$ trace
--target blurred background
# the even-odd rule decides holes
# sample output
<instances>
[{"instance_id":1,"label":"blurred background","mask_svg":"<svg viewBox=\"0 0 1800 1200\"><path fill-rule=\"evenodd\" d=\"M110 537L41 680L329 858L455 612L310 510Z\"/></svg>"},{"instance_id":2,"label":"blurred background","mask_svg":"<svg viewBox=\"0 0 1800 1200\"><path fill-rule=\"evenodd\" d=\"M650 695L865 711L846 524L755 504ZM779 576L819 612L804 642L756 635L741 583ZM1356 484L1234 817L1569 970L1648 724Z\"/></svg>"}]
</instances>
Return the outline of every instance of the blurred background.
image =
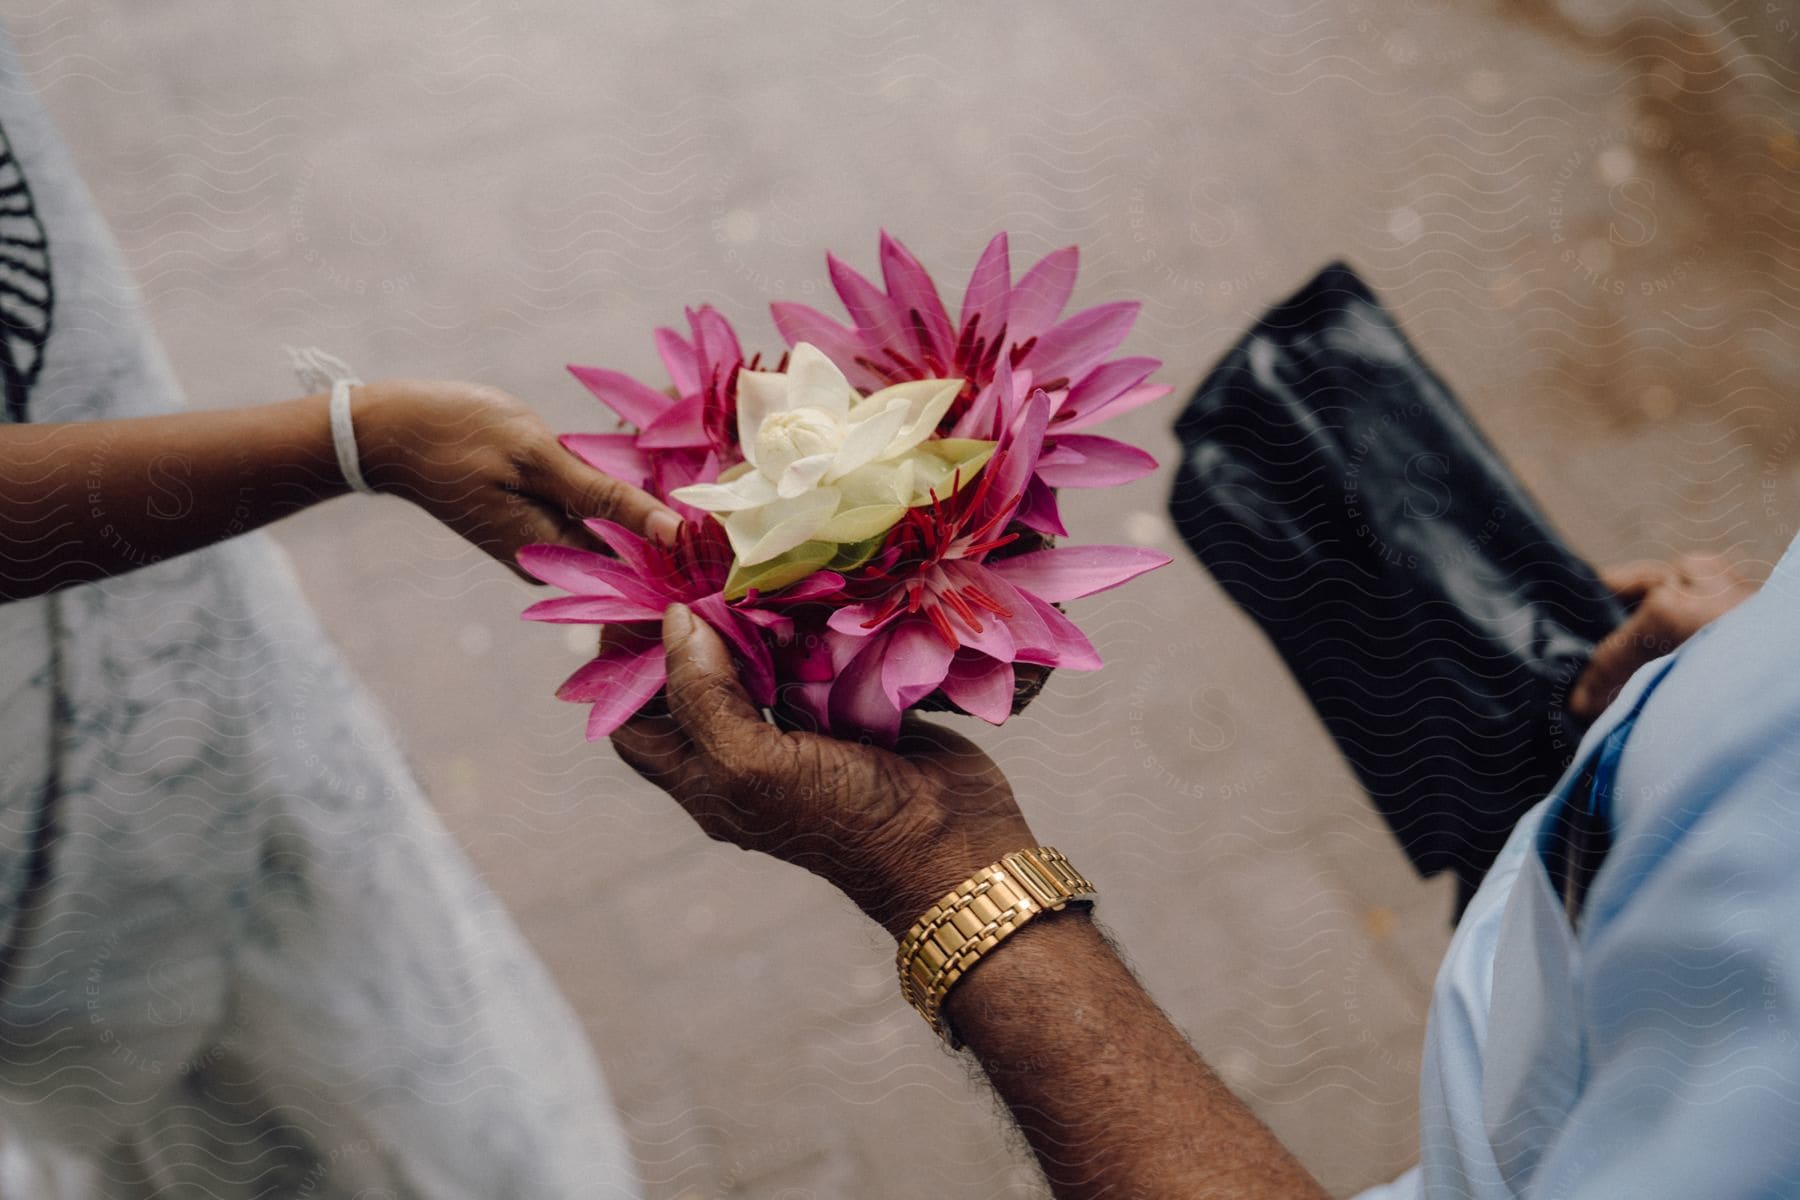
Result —
<instances>
[{"instance_id":1,"label":"blurred background","mask_svg":"<svg viewBox=\"0 0 1800 1200\"><path fill-rule=\"evenodd\" d=\"M956 298L982 244L1008 229L1017 266L1071 241L1083 249L1077 302L1145 301L1129 351L1160 356L1177 395L1108 428L1171 461L1177 402L1260 311L1337 257L1363 271L1578 550L1598 562L1715 549L1764 574L1800 521L1800 10L1778 2L1151 0L1107 11L1090 4L595 5L562 0L466 0L398 5L25 0L6 9L21 54L118 235L193 404L218 407L290 395L283 344L324 345L363 373L479 378L527 397L561 431L612 426L563 363L605 364L662 383L649 333L701 301L725 309L753 347L779 350L765 304L778 296L837 310L824 279L827 248L872 272L879 228L903 238ZM594 1039L652 1197L1029 1196L1035 1176L988 1095L899 1000L885 938L834 893L798 871L706 841L673 806L581 734L584 713L550 693L591 649L585 635L516 620L534 593L399 501L349 498L277 528L326 624L393 719L429 794L564 986ZM1150 988L1223 1075L1338 1194L1390 1177L1414 1161L1420 1036L1430 982L1448 936L1449 884L1414 878L1274 655L1179 544L1166 517L1167 470L1133 486L1064 500L1075 537L1158 546L1177 562L1130 588L1072 606L1109 663L1090 677L1060 672L1026 715L981 739L1008 770L1036 828L1103 886L1103 914Z\"/></svg>"}]
</instances>

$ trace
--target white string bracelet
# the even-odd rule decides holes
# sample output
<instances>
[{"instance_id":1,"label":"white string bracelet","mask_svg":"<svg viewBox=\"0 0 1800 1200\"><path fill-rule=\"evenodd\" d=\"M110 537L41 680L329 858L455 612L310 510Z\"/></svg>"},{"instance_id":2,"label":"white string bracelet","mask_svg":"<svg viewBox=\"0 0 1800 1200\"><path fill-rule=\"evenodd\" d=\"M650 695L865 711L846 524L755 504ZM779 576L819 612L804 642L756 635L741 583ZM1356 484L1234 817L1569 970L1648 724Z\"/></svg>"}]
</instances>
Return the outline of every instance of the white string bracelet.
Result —
<instances>
[{"instance_id":1,"label":"white string bracelet","mask_svg":"<svg viewBox=\"0 0 1800 1200\"><path fill-rule=\"evenodd\" d=\"M293 368L301 386L311 391L330 390L329 418L335 454L344 480L356 492L373 495L375 490L369 485L361 470L350 409L350 389L362 382L346 363L316 347L297 349L290 346L287 350Z\"/></svg>"}]
</instances>

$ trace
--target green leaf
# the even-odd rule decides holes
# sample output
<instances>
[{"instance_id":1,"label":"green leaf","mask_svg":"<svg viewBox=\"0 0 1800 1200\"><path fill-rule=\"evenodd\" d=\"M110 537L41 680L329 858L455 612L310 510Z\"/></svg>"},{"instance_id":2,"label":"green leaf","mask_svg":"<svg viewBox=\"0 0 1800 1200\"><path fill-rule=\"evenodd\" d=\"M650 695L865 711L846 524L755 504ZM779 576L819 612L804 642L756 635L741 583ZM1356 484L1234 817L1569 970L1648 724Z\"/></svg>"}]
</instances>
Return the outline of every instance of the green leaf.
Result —
<instances>
[{"instance_id":1,"label":"green leaf","mask_svg":"<svg viewBox=\"0 0 1800 1200\"><path fill-rule=\"evenodd\" d=\"M888 531L884 531L876 535L858 542L848 543L838 546L837 553L827 565L827 569L838 572L852 571L868 562L880 549L887 539Z\"/></svg>"},{"instance_id":2,"label":"green leaf","mask_svg":"<svg viewBox=\"0 0 1800 1200\"><path fill-rule=\"evenodd\" d=\"M797 582L825 567L839 551L840 547L834 542L813 540L805 543L771 559L747 568L734 561L724 588L724 596L728 601L741 598L753 588L762 593L771 593Z\"/></svg>"}]
</instances>

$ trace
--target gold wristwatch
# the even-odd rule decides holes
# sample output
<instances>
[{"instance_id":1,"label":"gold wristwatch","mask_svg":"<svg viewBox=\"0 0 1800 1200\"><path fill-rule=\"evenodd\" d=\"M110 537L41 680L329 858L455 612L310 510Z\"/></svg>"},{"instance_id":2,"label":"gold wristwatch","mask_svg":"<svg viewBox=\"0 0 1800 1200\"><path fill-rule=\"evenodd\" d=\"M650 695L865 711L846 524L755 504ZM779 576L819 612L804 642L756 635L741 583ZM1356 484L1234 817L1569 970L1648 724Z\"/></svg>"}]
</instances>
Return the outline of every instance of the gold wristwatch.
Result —
<instances>
[{"instance_id":1,"label":"gold wristwatch","mask_svg":"<svg viewBox=\"0 0 1800 1200\"><path fill-rule=\"evenodd\" d=\"M1059 851L1046 846L1009 853L949 892L920 917L898 944L896 962L903 996L953 1049L961 1047L940 1010L952 986L983 956L1041 912L1059 910L1071 902L1090 902L1096 891Z\"/></svg>"}]
</instances>

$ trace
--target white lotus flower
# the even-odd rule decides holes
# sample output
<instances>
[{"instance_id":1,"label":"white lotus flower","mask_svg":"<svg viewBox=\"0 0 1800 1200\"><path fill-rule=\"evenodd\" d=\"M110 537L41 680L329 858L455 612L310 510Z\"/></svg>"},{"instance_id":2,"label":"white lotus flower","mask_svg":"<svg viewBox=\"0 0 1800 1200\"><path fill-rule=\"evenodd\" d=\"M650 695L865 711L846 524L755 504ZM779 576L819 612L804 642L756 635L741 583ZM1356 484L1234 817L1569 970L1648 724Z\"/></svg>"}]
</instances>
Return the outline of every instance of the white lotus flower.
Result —
<instances>
[{"instance_id":1,"label":"white lotus flower","mask_svg":"<svg viewBox=\"0 0 1800 1200\"><path fill-rule=\"evenodd\" d=\"M909 507L930 503L933 492L941 499L970 478L992 452L992 443L931 437L964 382L953 378L903 382L863 397L850 386L842 372L815 346L801 341L792 348L785 372L740 370L736 381L739 442L746 461L722 474L718 482L674 489L672 497L718 516L727 531L739 571L788 556L801 575L822 566L844 545L875 539L892 527ZM774 572L765 572L760 586L775 587Z\"/></svg>"}]
</instances>

